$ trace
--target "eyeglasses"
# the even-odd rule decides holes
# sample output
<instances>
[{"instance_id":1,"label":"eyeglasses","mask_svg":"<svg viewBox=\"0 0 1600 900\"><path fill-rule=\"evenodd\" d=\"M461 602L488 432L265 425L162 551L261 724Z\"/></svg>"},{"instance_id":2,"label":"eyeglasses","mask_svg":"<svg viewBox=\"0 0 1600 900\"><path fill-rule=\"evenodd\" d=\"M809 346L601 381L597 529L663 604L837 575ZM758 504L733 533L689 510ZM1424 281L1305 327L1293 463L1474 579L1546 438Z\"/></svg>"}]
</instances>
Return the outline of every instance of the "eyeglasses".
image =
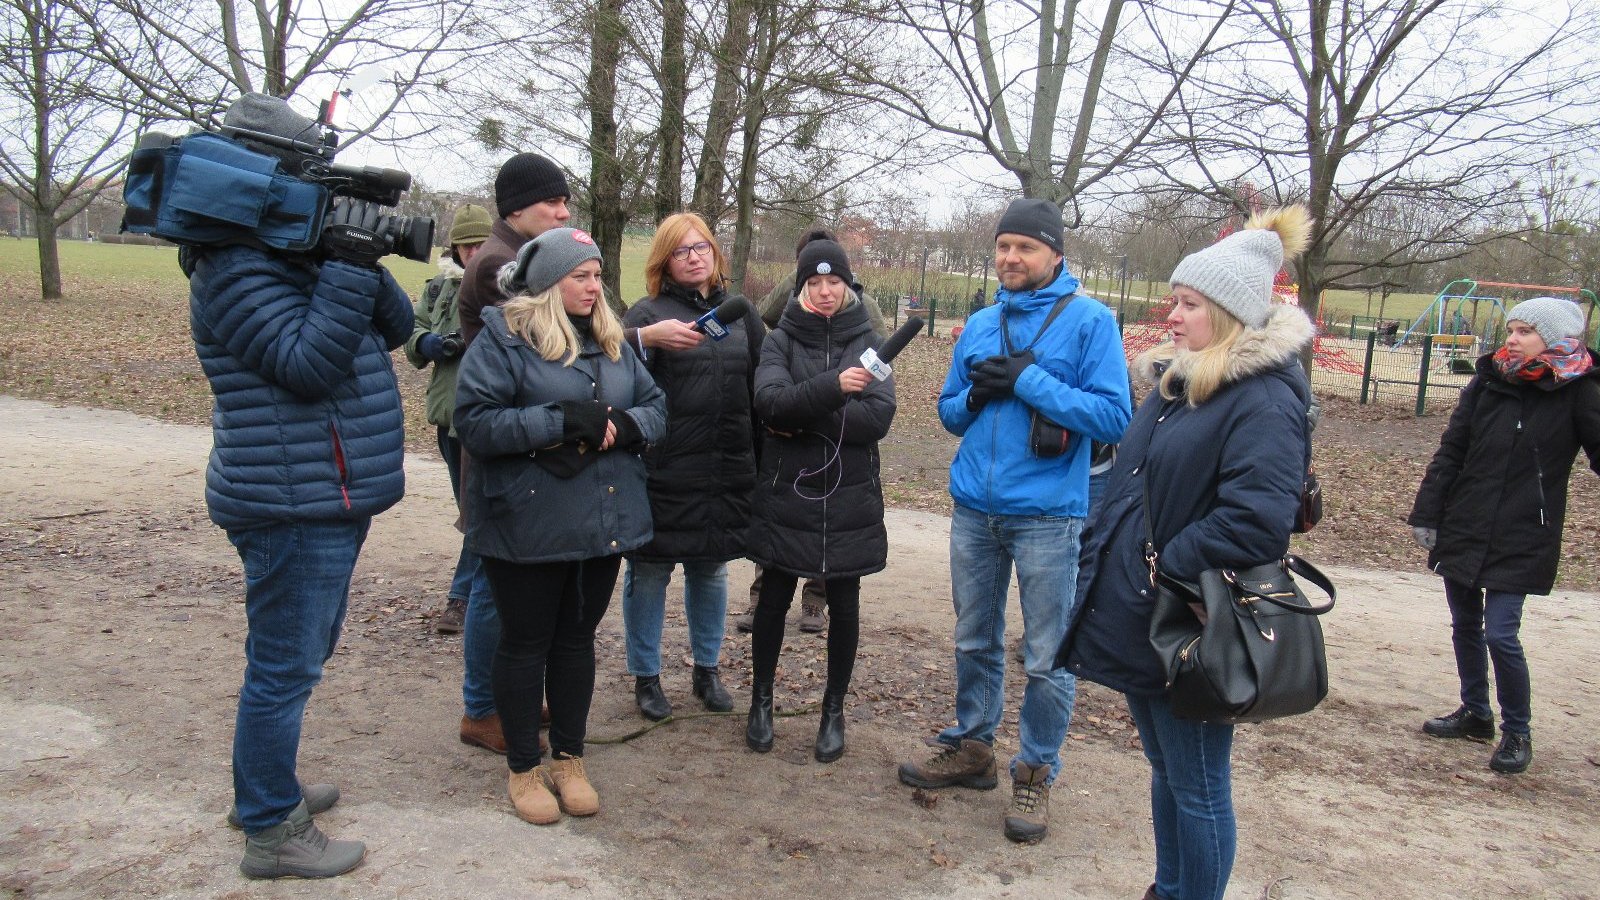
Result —
<instances>
[{"instance_id":1,"label":"eyeglasses","mask_svg":"<svg viewBox=\"0 0 1600 900\"><path fill-rule=\"evenodd\" d=\"M712 247L710 242L703 241L684 247L678 247L671 251L671 256L674 260L681 261L687 260L692 250L696 255L704 257L710 254Z\"/></svg>"}]
</instances>

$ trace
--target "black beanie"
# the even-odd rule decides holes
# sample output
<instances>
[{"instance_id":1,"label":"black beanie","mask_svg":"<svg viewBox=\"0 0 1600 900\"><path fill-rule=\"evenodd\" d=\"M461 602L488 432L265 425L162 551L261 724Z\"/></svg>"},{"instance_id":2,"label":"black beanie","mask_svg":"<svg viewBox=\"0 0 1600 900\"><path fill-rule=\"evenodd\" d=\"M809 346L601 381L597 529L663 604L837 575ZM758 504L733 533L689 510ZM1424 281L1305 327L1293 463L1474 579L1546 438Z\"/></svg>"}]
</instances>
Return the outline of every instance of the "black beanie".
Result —
<instances>
[{"instance_id":1,"label":"black beanie","mask_svg":"<svg viewBox=\"0 0 1600 900\"><path fill-rule=\"evenodd\" d=\"M848 285L854 285L855 281L850 269L848 257L842 246L832 240L818 239L805 244L801 249L798 256L795 289L797 294L811 277L818 275L836 275Z\"/></svg>"},{"instance_id":2,"label":"black beanie","mask_svg":"<svg viewBox=\"0 0 1600 900\"><path fill-rule=\"evenodd\" d=\"M1042 241L1058 254L1063 254L1063 220L1060 208L1047 200L1023 198L1013 201L1007 208L997 225L996 236L1007 233L1020 235Z\"/></svg>"},{"instance_id":3,"label":"black beanie","mask_svg":"<svg viewBox=\"0 0 1600 900\"><path fill-rule=\"evenodd\" d=\"M503 219L514 212L544 200L559 197L570 197L571 193L564 174L558 165L544 156L530 152L522 152L508 159L500 168L495 181L497 214Z\"/></svg>"}]
</instances>

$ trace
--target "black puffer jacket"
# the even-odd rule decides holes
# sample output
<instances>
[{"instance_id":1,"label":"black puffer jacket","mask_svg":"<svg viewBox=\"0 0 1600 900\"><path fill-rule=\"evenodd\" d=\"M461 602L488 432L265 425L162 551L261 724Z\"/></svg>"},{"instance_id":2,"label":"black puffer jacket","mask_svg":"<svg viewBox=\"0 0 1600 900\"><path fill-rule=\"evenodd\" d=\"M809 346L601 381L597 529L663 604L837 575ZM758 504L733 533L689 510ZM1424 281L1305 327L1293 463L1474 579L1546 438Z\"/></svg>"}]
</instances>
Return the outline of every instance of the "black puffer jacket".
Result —
<instances>
[{"instance_id":1,"label":"black puffer jacket","mask_svg":"<svg viewBox=\"0 0 1600 900\"><path fill-rule=\"evenodd\" d=\"M1548 594L1555 584L1571 469L1579 447L1586 451L1593 470L1600 474L1600 354L1589 351L1595 366L1584 376L1559 384L1546 377L1536 382L1506 381L1494 366L1491 353L1478 359L1476 377L1466 386L1424 476L1408 521L1412 525L1438 529L1438 539L1428 561L1435 572L1451 580L1475 587L1520 594Z\"/></svg>"},{"instance_id":2,"label":"black puffer jacket","mask_svg":"<svg viewBox=\"0 0 1600 900\"><path fill-rule=\"evenodd\" d=\"M847 401L838 384L838 372L857 365L862 351L881 345L860 302L856 302L826 319L791 301L776 329L765 340L755 381L755 409L766 426L747 555L752 561L810 578L858 577L880 571L886 566L887 546L877 444L888 432L895 410L893 379L872 382L857 399Z\"/></svg>"},{"instance_id":3,"label":"black puffer jacket","mask_svg":"<svg viewBox=\"0 0 1600 900\"><path fill-rule=\"evenodd\" d=\"M752 383L766 329L753 309L740 320L729 324L729 334L720 341L708 339L689 351L650 349L644 362L667 399L666 436L645 454L654 538L630 556L655 562L726 561L744 556L750 516L750 495L756 480L755 435L752 423ZM627 314L624 325L638 329L670 318L690 323L728 298L720 287L709 297L666 281L661 294L638 301Z\"/></svg>"}]
</instances>

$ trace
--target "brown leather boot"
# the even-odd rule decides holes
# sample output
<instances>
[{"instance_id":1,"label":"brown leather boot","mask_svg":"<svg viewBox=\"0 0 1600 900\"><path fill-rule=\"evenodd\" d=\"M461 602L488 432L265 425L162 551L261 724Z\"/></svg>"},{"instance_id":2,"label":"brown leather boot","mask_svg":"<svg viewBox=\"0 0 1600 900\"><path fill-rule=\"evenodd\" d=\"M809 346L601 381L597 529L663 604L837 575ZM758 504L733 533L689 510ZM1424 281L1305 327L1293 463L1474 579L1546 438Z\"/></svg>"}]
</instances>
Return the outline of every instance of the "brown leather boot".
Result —
<instances>
[{"instance_id":1,"label":"brown leather boot","mask_svg":"<svg viewBox=\"0 0 1600 900\"><path fill-rule=\"evenodd\" d=\"M1005 836L1015 842L1033 844L1044 838L1048 828L1048 809L1051 786L1047 782L1050 770L1048 764L1032 768L1019 760L1015 762L1012 803L1003 823Z\"/></svg>"},{"instance_id":2,"label":"brown leather boot","mask_svg":"<svg viewBox=\"0 0 1600 900\"><path fill-rule=\"evenodd\" d=\"M590 816L599 812L599 797L587 777L582 758L563 755L543 768L550 785L557 798L561 810L571 816Z\"/></svg>"},{"instance_id":3,"label":"brown leather boot","mask_svg":"<svg viewBox=\"0 0 1600 900\"><path fill-rule=\"evenodd\" d=\"M462 743L482 748L501 755L506 755L507 748L498 713L493 713L479 720L463 715L461 722L459 736Z\"/></svg>"},{"instance_id":4,"label":"brown leather boot","mask_svg":"<svg viewBox=\"0 0 1600 900\"><path fill-rule=\"evenodd\" d=\"M959 746L938 744L938 751L924 762L909 762L901 764L898 771L900 780L909 786L933 789L960 786L983 790L994 789L997 785L995 757L991 745L973 739L964 739Z\"/></svg>"},{"instance_id":5,"label":"brown leather boot","mask_svg":"<svg viewBox=\"0 0 1600 900\"><path fill-rule=\"evenodd\" d=\"M542 825L556 823L562 816L556 799L549 790L543 776L543 765L522 773L510 772L508 790L518 817L528 822Z\"/></svg>"}]
</instances>

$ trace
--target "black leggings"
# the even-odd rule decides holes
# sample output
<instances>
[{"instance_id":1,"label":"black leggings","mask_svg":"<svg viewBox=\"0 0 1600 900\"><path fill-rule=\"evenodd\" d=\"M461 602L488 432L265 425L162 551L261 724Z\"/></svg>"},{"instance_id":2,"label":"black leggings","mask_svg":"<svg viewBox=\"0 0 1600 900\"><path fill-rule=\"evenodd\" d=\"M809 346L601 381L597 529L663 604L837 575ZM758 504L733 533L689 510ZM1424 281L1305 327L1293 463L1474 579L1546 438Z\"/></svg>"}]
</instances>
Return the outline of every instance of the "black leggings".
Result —
<instances>
[{"instance_id":1,"label":"black leggings","mask_svg":"<svg viewBox=\"0 0 1600 900\"><path fill-rule=\"evenodd\" d=\"M540 763L539 734L541 702L547 700L551 711L550 744L553 754L581 757L595 681L594 634L607 609L617 578L621 556L610 556L570 562L524 564L482 557L501 623L501 636L491 669L492 692L508 748L507 761L512 772L526 772Z\"/></svg>"},{"instance_id":2,"label":"black leggings","mask_svg":"<svg viewBox=\"0 0 1600 900\"><path fill-rule=\"evenodd\" d=\"M843 695L848 689L853 672L859 637L859 605L860 577L829 579L824 582L829 616L827 631L827 693ZM784 636L786 615L791 606L798 580L795 574L774 568L766 568L754 616L753 637L753 675L757 682L773 682Z\"/></svg>"}]
</instances>

